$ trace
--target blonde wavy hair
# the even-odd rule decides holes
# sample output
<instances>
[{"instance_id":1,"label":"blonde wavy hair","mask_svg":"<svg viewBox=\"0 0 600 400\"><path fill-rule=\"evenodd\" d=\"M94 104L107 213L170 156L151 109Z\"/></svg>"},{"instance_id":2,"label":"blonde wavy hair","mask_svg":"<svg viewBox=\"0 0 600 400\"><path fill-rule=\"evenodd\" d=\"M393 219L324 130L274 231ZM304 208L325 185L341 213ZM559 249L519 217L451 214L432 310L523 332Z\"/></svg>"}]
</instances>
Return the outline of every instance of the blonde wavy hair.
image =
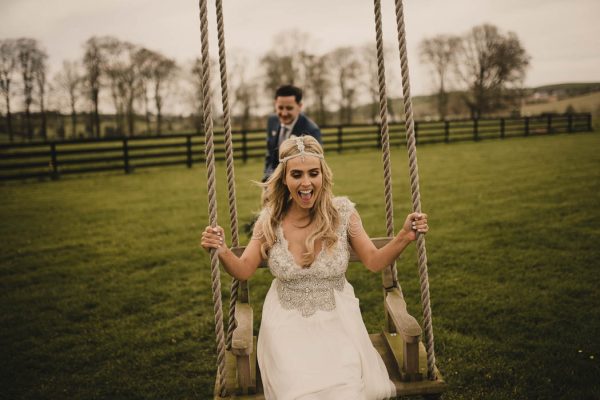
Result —
<instances>
[{"instance_id":1,"label":"blonde wavy hair","mask_svg":"<svg viewBox=\"0 0 600 400\"><path fill-rule=\"evenodd\" d=\"M310 266L316 257L315 250L315 241L322 240L323 249L331 250L338 240L336 232L340 222L340 216L333 204L332 182L333 174L323 157L320 162L322 177L322 186L313 206L310 211L310 220L307 225L314 224L314 229L305 242L305 248L309 250L303 254L302 263L304 267ZM283 160L277 167L269 179L264 183L260 184L263 188L262 200L263 214L256 222L255 236L264 237L264 241L261 247L261 253L264 258L268 258L268 253L276 241L276 232L289 208L292 200L288 187L284 184L287 172L287 160ZM299 154L300 150L296 137L285 140L280 146L279 153L280 159ZM323 155L323 149L317 140L311 136L306 135L301 137L305 152Z\"/></svg>"}]
</instances>

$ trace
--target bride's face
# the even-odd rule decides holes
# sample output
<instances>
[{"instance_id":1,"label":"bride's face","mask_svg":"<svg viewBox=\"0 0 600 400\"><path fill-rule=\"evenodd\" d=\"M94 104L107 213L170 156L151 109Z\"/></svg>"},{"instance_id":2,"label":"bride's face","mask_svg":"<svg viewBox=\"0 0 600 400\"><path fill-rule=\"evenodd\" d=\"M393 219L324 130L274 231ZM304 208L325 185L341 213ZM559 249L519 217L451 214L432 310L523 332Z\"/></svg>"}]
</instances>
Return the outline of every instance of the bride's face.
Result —
<instances>
[{"instance_id":1,"label":"bride's face","mask_svg":"<svg viewBox=\"0 0 600 400\"><path fill-rule=\"evenodd\" d=\"M297 205L304 209L309 209L313 207L317 198L322 188L323 178L320 159L313 156L307 155L303 157L296 157L287 161L285 180L285 185L287 186L293 200Z\"/></svg>"}]
</instances>

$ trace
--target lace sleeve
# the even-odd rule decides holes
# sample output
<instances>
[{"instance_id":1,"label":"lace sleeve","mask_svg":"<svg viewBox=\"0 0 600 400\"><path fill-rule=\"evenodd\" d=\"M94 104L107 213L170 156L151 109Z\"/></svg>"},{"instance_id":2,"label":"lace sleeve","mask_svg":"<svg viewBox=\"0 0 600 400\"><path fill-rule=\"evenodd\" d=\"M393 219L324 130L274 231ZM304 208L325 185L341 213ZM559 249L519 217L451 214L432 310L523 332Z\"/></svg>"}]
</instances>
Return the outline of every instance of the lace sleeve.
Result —
<instances>
[{"instance_id":1,"label":"lace sleeve","mask_svg":"<svg viewBox=\"0 0 600 400\"><path fill-rule=\"evenodd\" d=\"M348 228L347 232L350 237L355 237L359 235L364 230L360 216L356 210L353 210L353 211L349 218L348 224Z\"/></svg>"},{"instance_id":2,"label":"lace sleeve","mask_svg":"<svg viewBox=\"0 0 600 400\"><path fill-rule=\"evenodd\" d=\"M264 234L262 230L262 227L259 226L255 223L253 230L253 232L251 238L253 240L261 240L264 238Z\"/></svg>"},{"instance_id":3,"label":"lace sleeve","mask_svg":"<svg viewBox=\"0 0 600 400\"><path fill-rule=\"evenodd\" d=\"M266 217L266 213L264 209L259 214L253 226L253 232L251 238L253 240L264 240L263 223Z\"/></svg>"}]
</instances>

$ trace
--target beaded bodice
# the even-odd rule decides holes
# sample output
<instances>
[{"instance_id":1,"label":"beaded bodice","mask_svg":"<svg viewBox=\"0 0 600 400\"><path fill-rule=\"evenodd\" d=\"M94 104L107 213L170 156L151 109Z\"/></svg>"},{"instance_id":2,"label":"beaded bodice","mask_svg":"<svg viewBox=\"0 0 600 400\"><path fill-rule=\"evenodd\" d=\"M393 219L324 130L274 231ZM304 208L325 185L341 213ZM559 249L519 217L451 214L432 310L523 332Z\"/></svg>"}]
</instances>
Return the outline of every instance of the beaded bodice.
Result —
<instances>
[{"instance_id":1,"label":"beaded bodice","mask_svg":"<svg viewBox=\"0 0 600 400\"><path fill-rule=\"evenodd\" d=\"M303 268L296 263L293 256L289 250L288 243L284 236L281 224L276 231L277 239L270 250L268 262L272 274L277 278L276 285L279 301L284 309L296 309L305 317L313 315L317 310L328 311L335 309L335 303L334 290L342 291L346 282L345 275L349 259L348 226L350 216L354 210L354 206L346 197L335 197L333 203L340 215L340 223L337 230L338 240L331 250L323 249L316 256L309 268Z\"/></svg>"}]
</instances>

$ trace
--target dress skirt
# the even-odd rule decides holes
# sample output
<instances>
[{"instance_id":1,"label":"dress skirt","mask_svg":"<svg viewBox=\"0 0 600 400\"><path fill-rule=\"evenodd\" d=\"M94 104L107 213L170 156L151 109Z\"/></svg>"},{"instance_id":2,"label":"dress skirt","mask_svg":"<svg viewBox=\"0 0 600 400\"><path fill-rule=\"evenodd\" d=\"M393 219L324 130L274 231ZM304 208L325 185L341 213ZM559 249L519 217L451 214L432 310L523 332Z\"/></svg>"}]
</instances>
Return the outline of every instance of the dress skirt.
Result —
<instances>
[{"instance_id":1,"label":"dress skirt","mask_svg":"<svg viewBox=\"0 0 600 400\"><path fill-rule=\"evenodd\" d=\"M379 354L373 346L361 316L358 299L355 297L353 287L346 281L342 291L334 290L336 307L331 311L317 311L306 318L296 309L284 309L280 303L276 287L278 279L275 279L265 299L258 341L257 354L266 400L339 400L367 400L386 399L395 396L395 389L388 376L387 370Z\"/></svg>"}]
</instances>

